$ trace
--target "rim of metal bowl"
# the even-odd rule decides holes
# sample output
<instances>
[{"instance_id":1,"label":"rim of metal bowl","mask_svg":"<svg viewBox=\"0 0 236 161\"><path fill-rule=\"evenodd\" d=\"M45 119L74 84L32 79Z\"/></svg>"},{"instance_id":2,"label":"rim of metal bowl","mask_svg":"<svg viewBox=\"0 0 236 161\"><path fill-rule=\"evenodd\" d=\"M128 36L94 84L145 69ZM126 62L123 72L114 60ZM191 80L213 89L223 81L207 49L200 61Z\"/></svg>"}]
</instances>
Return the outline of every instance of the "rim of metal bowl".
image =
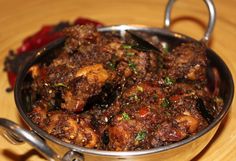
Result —
<instances>
[{"instance_id":1,"label":"rim of metal bowl","mask_svg":"<svg viewBox=\"0 0 236 161\"><path fill-rule=\"evenodd\" d=\"M34 63L37 58L38 57L34 57L23 66L17 78L14 92L15 100L16 104L21 116L26 123L32 128L32 130L40 136L62 146L69 148L82 153L105 156L134 156L144 155L161 152L169 150L186 144L202 136L215 127L225 117L229 110L233 99L234 93L234 87L233 78L229 69L222 59L212 50L208 48L220 62L224 69L230 79L229 82L231 83L227 86L231 87L229 99L224 103L224 108L218 117L206 128L194 135L181 141L164 146L147 150L133 151L109 151L93 149L82 147L64 142L57 138L48 134L44 131L38 127L28 118L26 113L23 110L23 106L24 106L19 93L20 93L22 83L30 66ZM142 25L121 25L117 26L105 27L103 31L108 30L112 28L115 30L119 31L121 26L126 29L146 31L151 32L158 33L163 35L170 36L182 39L197 41L197 40L183 34L178 33L158 28L147 27ZM44 48L42 52L45 50Z\"/></svg>"}]
</instances>

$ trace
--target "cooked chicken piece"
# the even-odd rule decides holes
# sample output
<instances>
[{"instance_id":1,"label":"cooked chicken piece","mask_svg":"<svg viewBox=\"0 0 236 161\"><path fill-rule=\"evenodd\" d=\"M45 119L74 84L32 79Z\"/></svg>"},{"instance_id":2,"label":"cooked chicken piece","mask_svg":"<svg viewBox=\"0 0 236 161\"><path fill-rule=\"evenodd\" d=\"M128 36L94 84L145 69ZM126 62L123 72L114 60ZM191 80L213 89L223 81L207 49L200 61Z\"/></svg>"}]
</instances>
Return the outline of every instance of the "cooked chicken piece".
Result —
<instances>
[{"instance_id":1,"label":"cooked chicken piece","mask_svg":"<svg viewBox=\"0 0 236 161\"><path fill-rule=\"evenodd\" d=\"M168 70L167 72L170 77L179 79L180 78L185 78L191 80L199 80L201 81L206 80L206 73L207 59L205 53L206 48L203 44L186 43L176 48L169 54L164 57L164 64L167 68Z\"/></svg>"},{"instance_id":2,"label":"cooked chicken piece","mask_svg":"<svg viewBox=\"0 0 236 161\"><path fill-rule=\"evenodd\" d=\"M45 119L47 118L47 111L45 107L41 104L41 105L39 104L38 103L28 115L32 121L40 127L44 126Z\"/></svg>"},{"instance_id":3,"label":"cooked chicken piece","mask_svg":"<svg viewBox=\"0 0 236 161\"><path fill-rule=\"evenodd\" d=\"M68 53L72 53L76 51L85 49L86 50L88 49L83 48L83 45L94 44L99 43L97 42L101 41L101 37L99 32L96 32L96 28L95 27L91 25L92 26L77 26L70 28L65 29L64 32L65 35L69 36L69 39L67 39L66 44L66 48L65 48ZM79 49L82 46L83 49Z\"/></svg>"},{"instance_id":4,"label":"cooked chicken piece","mask_svg":"<svg viewBox=\"0 0 236 161\"><path fill-rule=\"evenodd\" d=\"M121 115L120 117L119 115L115 118L117 122L118 121L115 125L109 127L108 131L109 135L109 143L108 145L110 150L121 151L125 151L135 149L136 146L138 146L140 140L136 139L138 132L144 130L143 127L143 125L139 122L135 120L124 120ZM146 138L141 138L144 139Z\"/></svg>"},{"instance_id":5,"label":"cooked chicken piece","mask_svg":"<svg viewBox=\"0 0 236 161\"><path fill-rule=\"evenodd\" d=\"M162 141L169 142L174 142L184 139L187 135L187 133L183 130L178 127L173 125L172 123L164 122L163 122L158 129L156 133Z\"/></svg>"},{"instance_id":6,"label":"cooked chicken piece","mask_svg":"<svg viewBox=\"0 0 236 161\"><path fill-rule=\"evenodd\" d=\"M188 133L192 134L196 132L199 125L199 119L196 118L190 115L181 115L177 117L176 120L179 124L179 125L181 128L185 128Z\"/></svg>"},{"instance_id":7,"label":"cooked chicken piece","mask_svg":"<svg viewBox=\"0 0 236 161\"><path fill-rule=\"evenodd\" d=\"M77 120L76 116L71 115L66 113L60 112L54 111L56 112L52 112L48 113L47 120L45 121L45 125L43 128L46 132L61 139L62 140L68 143L73 143L78 133Z\"/></svg>"},{"instance_id":8,"label":"cooked chicken piece","mask_svg":"<svg viewBox=\"0 0 236 161\"><path fill-rule=\"evenodd\" d=\"M87 122L86 119L82 119L82 117L79 121L78 128L77 126L78 130L78 134L75 140L75 144L89 148L98 148L100 146L100 142L98 134L97 134L90 124L90 122Z\"/></svg>"},{"instance_id":9,"label":"cooked chicken piece","mask_svg":"<svg viewBox=\"0 0 236 161\"><path fill-rule=\"evenodd\" d=\"M62 96L62 99L63 97L65 103L62 103L62 108L63 108L69 111L79 112L82 111L86 103L88 98L93 96L99 93L102 89L101 90L102 87L105 83L108 78L108 73L103 67L101 64L95 64L97 65L87 66L85 67L80 69L76 74L76 78L70 82L69 83L69 89L64 92Z\"/></svg>"},{"instance_id":10,"label":"cooked chicken piece","mask_svg":"<svg viewBox=\"0 0 236 161\"><path fill-rule=\"evenodd\" d=\"M41 121L42 124L39 125L48 133L64 141L64 142L71 143L90 148L95 148L99 146L100 144L98 137L94 130L90 124L90 120L89 120L85 118L80 118L75 115L64 112L59 111L56 111L52 112L48 112L47 115L43 115L45 120ZM36 108L35 108L33 112L39 112L40 108L38 107Z\"/></svg>"},{"instance_id":11,"label":"cooked chicken piece","mask_svg":"<svg viewBox=\"0 0 236 161\"><path fill-rule=\"evenodd\" d=\"M87 66L80 69L77 72L75 76L77 77L81 77L82 76L87 78L89 84L93 84L96 83L101 84L101 86L103 85L108 78L108 76L109 76L107 71L103 68L102 64L94 64L96 65Z\"/></svg>"}]
</instances>

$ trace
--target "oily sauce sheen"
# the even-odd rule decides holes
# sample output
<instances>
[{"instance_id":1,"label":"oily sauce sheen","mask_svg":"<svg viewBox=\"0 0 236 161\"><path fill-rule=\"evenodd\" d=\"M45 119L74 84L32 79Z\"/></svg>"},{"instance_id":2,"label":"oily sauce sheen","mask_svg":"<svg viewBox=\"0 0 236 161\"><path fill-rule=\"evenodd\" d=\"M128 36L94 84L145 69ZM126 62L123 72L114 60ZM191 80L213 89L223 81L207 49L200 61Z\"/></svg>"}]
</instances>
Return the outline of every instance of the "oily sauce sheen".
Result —
<instances>
[{"instance_id":1,"label":"oily sauce sheen","mask_svg":"<svg viewBox=\"0 0 236 161\"><path fill-rule=\"evenodd\" d=\"M191 42L182 44L170 51L163 47L157 37L151 37L146 35L142 35L154 45L159 51L143 49L141 45L136 43L130 36L125 41L115 34L98 32L94 26L75 26L65 29L63 32L67 37L63 48L55 51L57 57L49 63L42 63L35 65L30 68L30 73L33 81L30 85L30 89L33 102L32 109L28 114L32 121L48 133L60 139L65 142L88 148L117 151L128 151L149 149L166 145L185 139L195 134L208 126L210 122L208 118L205 118L201 110L203 107L213 119L218 115L222 108L223 104L222 100L217 94L213 94L207 87L208 81L207 77L208 63L205 53L206 48L203 44Z\"/></svg>"}]
</instances>

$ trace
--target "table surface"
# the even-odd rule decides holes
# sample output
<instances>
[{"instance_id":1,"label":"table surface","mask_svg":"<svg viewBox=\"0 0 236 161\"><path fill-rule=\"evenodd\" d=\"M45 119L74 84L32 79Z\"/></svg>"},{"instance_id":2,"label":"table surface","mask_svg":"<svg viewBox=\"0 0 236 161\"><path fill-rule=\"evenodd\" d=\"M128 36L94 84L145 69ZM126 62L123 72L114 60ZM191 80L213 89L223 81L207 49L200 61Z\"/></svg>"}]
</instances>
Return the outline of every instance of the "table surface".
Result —
<instances>
[{"instance_id":1,"label":"table surface","mask_svg":"<svg viewBox=\"0 0 236 161\"><path fill-rule=\"evenodd\" d=\"M35 1L29 0L14 0L8 1L4 0L0 0L0 79L0 106L0 117L7 118L16 122L27 128L20 117L15 106L13 93L6 93L5 89L9 86L5 72L3 72L3 63L6 55L10 49L16 49L21 43L23 38L35 32L40 29L42 25L49 24L55 24L60 21L72 21L79 17L86 17L101 21L108 25L115 24L143 24L148 26L159 27L163 27L163 21L164 11L167 0L121 0L117 1L111 0L99 0L99 4L96 0L50 0L39 0ZM236 13L235 8L236 4L236 0L214 0L217 11L217 20L210 44L210 46L215 52L219 54L229 67L235 79L236 73L236 60L235 56L236 48ZM234 100L231 110L221 125L216 135L210 143L194 160L207 161L213 160L216 161L230 161L236 159L236 104ZM173 22L171 30L189 35L197 39L201 38L206 28L208 19L207 10L202 1L190 0L186 1L182 0L177 2L173 10L172 15ZM11 145L0 136L0 161L37 161L46 160L27 144L17 145Z\"/></svg>"}]
</instances>

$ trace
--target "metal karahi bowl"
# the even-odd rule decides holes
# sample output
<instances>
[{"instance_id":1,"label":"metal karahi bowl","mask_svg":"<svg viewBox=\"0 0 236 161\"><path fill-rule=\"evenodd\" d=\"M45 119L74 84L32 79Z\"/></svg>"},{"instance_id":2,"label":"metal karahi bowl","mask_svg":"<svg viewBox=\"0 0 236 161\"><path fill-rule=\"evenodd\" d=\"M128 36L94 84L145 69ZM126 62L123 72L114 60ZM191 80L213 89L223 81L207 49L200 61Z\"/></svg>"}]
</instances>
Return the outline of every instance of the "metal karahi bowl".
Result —
<instances>
[{"instance_id":1,"label":"metal karahi bowl","mask_svg":"<svg viewBox=\"0 0 236 161\"><path fill-rule=\"evenodd\" d=\"M227 114L231 105L234 93L234 85L232 76L227 66L224 62L214 51L209 48L206 51L207 57L210 62L210 68L214 68L217 69L221 81L219 87L220 95L224 101L224 105L223 109L217 118L206 128L195 135L181 141L165 146L148 150L120 152L110 151L105 151L85 148L66 143L48 134L37 126L28 118L27 113L32 107L30 105L26 100L26 96L22 89L29 69L33 65L43 60L43 57L47 57L48 53L64 44L64 39L61 39L54 42L32 55L32 56L22 67L21 71L18 76L14 92L15 96L15 101L21 116L23 119L29 126L33 130L29 131L22 128L13 122L4 118L0 118L0 126L2 130L2 135L12 143L17 144L24 142L26 142L30 144L45 156L49 161L112 161L118 160L141 161L174 160L190 160L203 150L213 137L223 119ZM142 32L157 36L161 40L174 47L182 43L191 41L195 42L199 42L199 41L185 35L169 31L168 29L170 25L170 12L175 0L169 0L166 10L165 21L165 29L153 28L141 26L122 25L99 28L99 32L119 32L123 36L126 30L130 30ZM201 41L207 44L214 27L215 21L215 8L212 0L205 0L210 15L208 27L203 39Z\"/></svg>"}]
</instances>

